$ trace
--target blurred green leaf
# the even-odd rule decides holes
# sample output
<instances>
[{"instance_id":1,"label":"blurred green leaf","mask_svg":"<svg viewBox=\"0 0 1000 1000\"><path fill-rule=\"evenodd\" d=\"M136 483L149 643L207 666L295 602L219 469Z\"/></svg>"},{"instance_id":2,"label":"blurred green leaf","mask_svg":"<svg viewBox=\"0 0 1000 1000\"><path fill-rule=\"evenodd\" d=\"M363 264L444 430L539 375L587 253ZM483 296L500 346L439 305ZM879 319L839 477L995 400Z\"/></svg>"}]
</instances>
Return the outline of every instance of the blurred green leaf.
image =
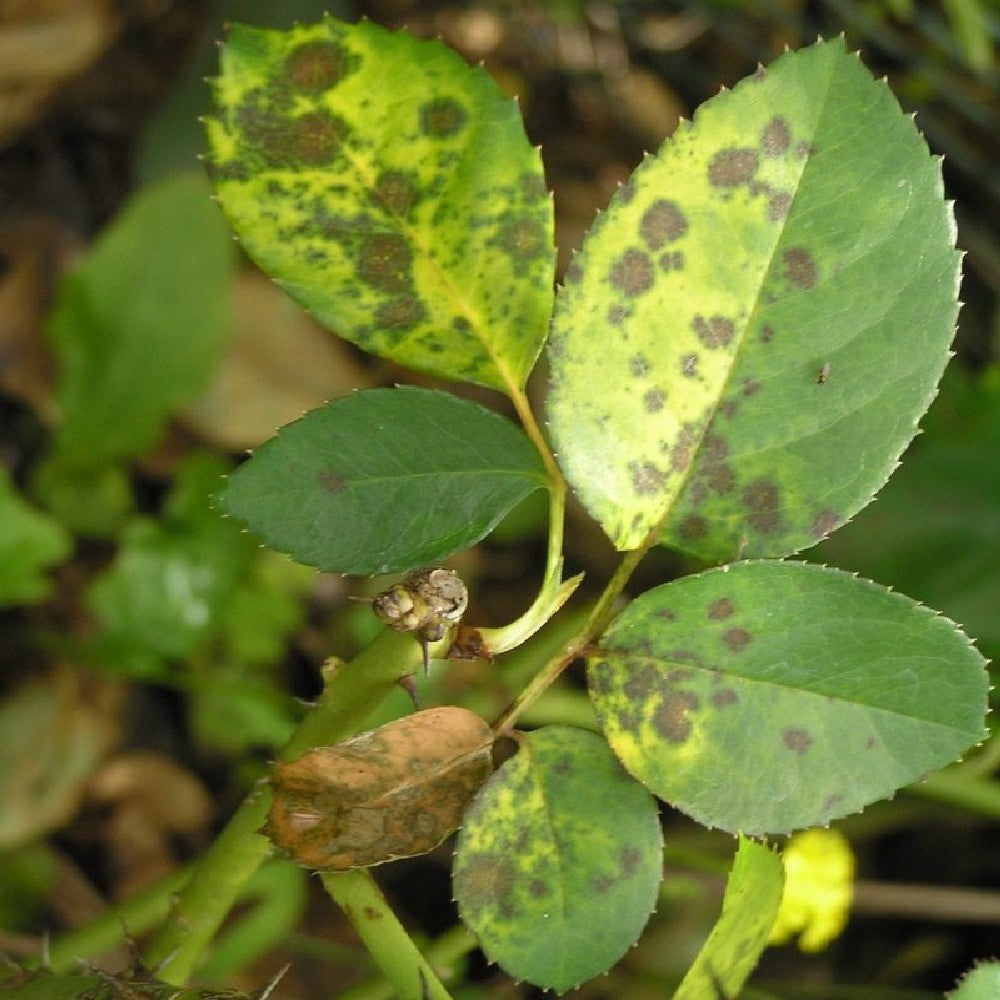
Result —
<instances>
[{"instance_id":1,"label":"blurred green leaf","mask_svg":"<svg viewBox=\"0 0 1000 1000\"><path fill-rule=\"evenodd\" d=\"M90 586L85 600L102 625L105 649L117 659L119 668L129 672L146 673L150 658L184 658L191 654L219 625L220 615L253 558L254 544L234 524L221 518L209 505L209 494L217 485L226 466L218 459L205 455L191 457L178 468L174 487L161 518L137 517L126 525L120 549L112 566Z\"/></svg>"},{"instance_id":2,"label":"blurred green leaf","mask_svg":"<svg viewBox=\"0 0 1000 1000\"><path fill-rule=\"evenodd\" d=\"M484 953L514 977L562 993L608 970L638 938L655 904L662 871L662 838L655 800L622 772L603 739L594 733L562 727L549 727L519 736L520 751L500 767L470 806L459 834L454 867L454 892L462 919L478 937Z\"/></svg>"},{"instance_id":3,"label":"blurred green leaf","mask_svg":"<svg viewBox=\"0 0 1000 1000\"><path fill-rule=\"evenodd\" d=\"M415 369L511 391L524 385L548 330L555 260L551 207L538 152L528 143L516 104L503 95L483 67L472 68L438 41L427 42L365 22L349 25L329 19L281 33L234 24L222 49L221 74L214 82L219 116L207 122L211 171L222 206L251 257L328 328L366 349Z\"/></svg>"},{"instance_id":4,"label":"blurred green leaf","mask_svg":"<svg viewBox=\"0 0 1000 1000\"><path fill-rule=\"evenodd\" d=\"M197 175L183 175L157 184L137 194L91 248L77 268L63 279L47 325L59 366L55 393L61 419L54 440L55 459L65 466L96 467L143 453L157 443L169 414L206 384L230 325L230 286L235 260L231 239L221 214L211 202L209 185Z\"/></svg>"},{"instance_id":5,"label":"blurred green leaf","mask_svg":"<svg viewBox=\"0 0 1000 1000\"><path fill-rule=\"evenodd\" d=\"M414 569L439 561L481 539L520 500L546 484L545 471L537 452L517 426L483 407L440 391L404 387L369 391L338 398L285 427L230 476L219 502L225 511L248 525L270 545L303 563L338 573L369 574Z\"/></svg>"},{"instance_id":6,"label":"blurred green leaf","mask_svg":"<svg viewBox=\"0 0 1000 1000\"><path fill-rule=\"evenodd\" d=\"M959 262L951 209L943 199L940 164L889 91L837 39L790 53L709 101L634 173L590 231L558 297L550 345L552 384L548 408L557 455L573 488L619 549L635 549L657 525L664 543L714 562L744 555L781 556L812 545L865 506L884 483L934 393L954 330Z\"/></svg>"},{"instance_id":7,"label":"blurred green leaf","mask_svg":"<svg viewBox=\"0 0 1000 1000\"><path fill-rule=\"evenodd\" d=\"M57 877L58 863L53 853L44 842L35 842L10 850L0 852L0 927L7 931L29 929L34 921L44 913L46 899Z\"/></svg>"},{"instance_id":8,"label":"blurred green leaf","mask_svg":"<svg viewBox=\"0 0 1000 1000\"><path fill-rule=\"evenodd\" d=\"M727 884L720 917L674 996L673 1000L703 1000L708 997L737 997L766 947L782 896L784 874L780 856L767 846L741 837Z\"/></svg>"},{"instance_id":9,"label":"blurred green leaf","mask_svg":"<svg viewBox=\"0 0 1000 1000\"><path fill-rule=\"evenodd\" d=\"M800 562L761 561L738 563L685 578L646 592L629 605L600 640L601 653L588 662L588 681L602 729L627 769L657 795L704 824L756 836L821 825L858 810L954 760L984 738L988 681L983 658L952 623L904 596L839 571Z\"/></svg>"},{"instance_id":10,"label":"blurred green leaf","mask_svg":"<svg viewBox=\"0 0 1000 1000\"><path fill-rule=\"evenodd\" d=\"M247 671L245 667L226 668L216 665L204 674L204 683L197 685L192 695L191 724L198 744L235 755L260 746L276 750L287 742L302 714L301 705L266 676Z\"/></svg>"},{"instance_id":11,"label":"blurred green leaf","mask_svg":"<svg viewBox=\"0 0 1000 1000\"><path fill-rule=\"evenodd\" d=\"M1000 486L1000 391L969 381L956 372L929 413L925 434L918 438L898 471L875 503L809 555L818 562L830 562L890 585L939 610L960 623L990 656L1000 654Z\"/></svg>"},{"instance_id":12,"label":"blurred green leaf","mask_svg":"<svg viewBox=\"0 0 1000 1000\"><path fill-rule=\"evenodd\" d=\"M44 599L50 591L50 582L45 575L46 569L68 557L73 543L64 528L50 517L35 509L22 499L4 466L0 464L0 604L33 603Z\"/></svg>"}]
</instances>

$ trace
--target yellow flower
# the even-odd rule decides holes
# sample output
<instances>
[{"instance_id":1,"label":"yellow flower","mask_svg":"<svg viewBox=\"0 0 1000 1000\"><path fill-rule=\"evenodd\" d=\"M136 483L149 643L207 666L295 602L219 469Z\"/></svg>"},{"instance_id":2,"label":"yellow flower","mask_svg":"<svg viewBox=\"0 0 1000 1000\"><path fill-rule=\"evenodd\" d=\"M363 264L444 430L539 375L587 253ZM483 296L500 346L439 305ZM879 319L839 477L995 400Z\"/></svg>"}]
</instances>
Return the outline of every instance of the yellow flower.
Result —
<instances>
[{"instance_id":1,"label":"yellow flower","mask_svg":"<svg viewBox=\"0 0 1000 1000\"><path fill-rule=\"evenodd\" d=\"M813 829L791 836L782 854L785 871L785 885L781 903L769 940L769 944L782 944L797 935L799 948L803 951L819 951L840 934L846 924L852 896L855 861L848 840L837 831L828 829Z\"/></svg>"}]
</instances>

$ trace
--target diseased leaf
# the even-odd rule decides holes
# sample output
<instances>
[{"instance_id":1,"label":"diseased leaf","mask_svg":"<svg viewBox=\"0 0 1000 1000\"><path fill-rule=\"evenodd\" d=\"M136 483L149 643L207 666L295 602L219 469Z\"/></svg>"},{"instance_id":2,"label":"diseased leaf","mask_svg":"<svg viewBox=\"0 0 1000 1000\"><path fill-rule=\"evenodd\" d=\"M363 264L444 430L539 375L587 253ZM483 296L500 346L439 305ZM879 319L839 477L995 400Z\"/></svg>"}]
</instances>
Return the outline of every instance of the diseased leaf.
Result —
<instances>
[{"instance_id":1,"label":"diseased leaf","mask_svg":"<svg viewBox=\"0 0 1000 1000\"><path fill-rule=\"evenodd\" d=\"M905 597L842 572L805 563L764 561L740 563L688 577L646 592L627 608L600 640L601 654L588 662L588 682L601 725L624 766L656 794L704 824L755 836L820 825L858 810L950 762L983 739L988 684L983 659L953 623Z\"/></svg>"},{"instance_id":2,"label":"diseased leaf","mask_svg":"<svg viewBox=\"0 0 1000 1000\"><path fill-rule=\"evenodd\" d=\"M741 837L724 896L721 915L674 996L673 1000L702 1000L709 997L737 997L768 943L768 937L781 901L784 878L781 858L766 846Z\"/></svg>"},{"instance_id":3,"label":"diseased leaf","mask_svg":"<svg viewBox=\"0 0 1000 1000\"><path fill-rule=\"evenodd\" d=\"M507 420L478 405L439 391L405 387L366 391L338 399L286 426L230 477L219 502L225 511L247 524L272 547L323 570L359 574L415 569L438 561L480 540L524 497L547 483L540 456L521 431Z\"/></svg>"},{"instance_id":4,"label":"diseased leaf","mask_svg":"<svg viewBox=\"0 0 1000 1000\"><path fill-rule=\"evenodd\" d=\"M458 841L454 871L454 892L463 921L475 932L487 957L515 977L562 993L608 970L637 939L654 906L662 871L662 837L654 798L624 774L602 738L588 731L559 727L548 727L520 736L521 751L502 766L480 792L466 816Z\"/></svg>"},{"instance_id":5,"label":"diseased leaf","mask_svg":"<svg viewBox=\"0 0 1000 1000\"><path fill-rule=\"evenodd\" d=\"M273 802L264 832L297 863L316 870L342 871L429 852L457 828L470 801L491 772L492 731L482 718L459 707L440 707L411 714L333 746L316 748L288 763L278 763L271 779Z\"/></svg>"},{"instance_id":6,"label":"diseased leaf","mask_svg":"<svg viewBox=\"0 0 1000 1000\"><path fill-rule=\"evenodd\" d=\"M32 603L43 599L51 587L44 575L45 569L69 556L72 542L68 534L58 523L40 511L35 510L22 499L11 481L5 466L0 463L0 606L17 603Z\"/></svg>"},{"instance_id":7,"label":"diseased leaf","mask_svg":"<svg viewBox=\"0 0 1000 1000\"><path fill-rule=\"evenodd\" d=\"M280 32L234 25L222 50L221 74L214 84L220 116L207 122L210 167L220 201L249 255L329 329L371 351L416 369L509 391L524 385L548 330L554 268L552 210L538 153L527 142L516 103L504 97L482 67L471 68L439 42L426 42L364 22L349 26L326 17L321 23Z\"/></svg>"},{"instance_id":8,"label":"diseased leaf","mask_svg":"<svg viewBox=\"0 0 1000 1000\"><path fill-rule=\"evenodd\" d=\"M228 330L234 252L224 219L210 200L210 190L203 179L193 175L175 177L139 193L92 247L78 268L63 280L47 327L60 364L56 394L61 418L55 440L55 454L61 467L91 468L143 453L157 442L168 416L207 382Z\"/></svg>"},{"instance_id":9,"label":"diseased leaf","mask_svg":"<svg viewBox=\"0 0 1000 1000\"><path fill-rule=\"evenodd\" d=\"M632 175L591 230L558 298L550 348L553 384L547 406L556 450L569 482L620 550L636 549L654 527L663 542L709 560L785 555L814 544L869 502L912 437L946 362L957 311L958 257L951 208L943 201L940 166L892 94L835 40L790 53L708 102Z\"/></svg>"}]
</instances>

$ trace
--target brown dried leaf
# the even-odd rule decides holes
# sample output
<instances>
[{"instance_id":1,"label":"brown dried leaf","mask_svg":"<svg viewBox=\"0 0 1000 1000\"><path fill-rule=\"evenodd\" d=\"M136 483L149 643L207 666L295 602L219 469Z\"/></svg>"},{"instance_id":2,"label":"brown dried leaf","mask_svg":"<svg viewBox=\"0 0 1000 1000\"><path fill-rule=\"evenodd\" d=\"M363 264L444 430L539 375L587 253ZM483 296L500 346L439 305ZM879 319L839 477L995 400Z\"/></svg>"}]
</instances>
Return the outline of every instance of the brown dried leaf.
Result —
<instances>
[{"instance_id":1,"label":"brown dried leaf","mask_svg":"<svg viewBox=\"0 0 1000 1000\"><path fill-rule=\"evenodd\" d=\"M465 810L491 770L492 731L482 718L459 707L439 707L415 713L330 747L317 748L286 764L278 764L271 779L273 803L264 832L299 864L312 869L337 871L369 866L430 851L459 826Z\"/></svg>"}]
</instances>

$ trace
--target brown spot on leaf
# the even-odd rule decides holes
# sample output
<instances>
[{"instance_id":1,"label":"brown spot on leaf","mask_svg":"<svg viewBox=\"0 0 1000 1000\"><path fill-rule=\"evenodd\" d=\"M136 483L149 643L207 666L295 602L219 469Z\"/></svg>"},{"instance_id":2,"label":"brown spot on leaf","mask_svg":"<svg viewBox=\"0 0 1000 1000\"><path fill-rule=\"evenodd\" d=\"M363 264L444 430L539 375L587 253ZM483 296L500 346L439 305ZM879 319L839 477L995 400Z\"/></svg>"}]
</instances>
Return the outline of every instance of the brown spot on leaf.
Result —
<instances>
[{"instance_id":1,"label":"brown spot on leaf","mask_svg":"<svg viewBox=\"0 0 1000 1000\"><path fill-rule=\"evenodd\" d=\"M548 892L548 886L542 879L533 879L529 884L529 893L532 897L537 898L544 895Z\"/></svg>"},{"instance_id":2,"label":"brown spot on leaf","mask_svg":"<svg viewBox=\"0 0 1000 1000\"><path fill-rule=\"evenodd\" d=\"M734 612L734 605L732 600L726 596L713 601L708 605L707 612L707 617L711 620L723 620L732 616Z\"/></svg>"},{"instance_id":3,"label":"brown spot on leaf","mask_svg":"<svg viewBox=\"0 0 1000 1000\"><path fill-rule=\"evenodd\" d=\"M383 919L383 914L373 907L368 905L364 906L362 912L366 920L374 921Z\"/></svg>"},{"instance_id":4,"label":"brown spot on leaf","mask_svg":"<svg viewBox=\"0 0 1000 1000\"><path fill-rule=\"evenodd\" d=\"M692 514L684 517L679 526L679 534L682 539L689 542L694 542L702 539L706 537L708 533L708 524L704 517Z\"/></svg>"},{"instance_id":5,"label":"brown spot on leaf","mask_svg":"<svg viewBox=\"0 0 1000 1000\"><path fill-rule=\"evenodd\" d=\"M690 353L683 356L680 361L680 368L681 372L684 377L692 378L697 376L697 367L699 355L695 353Z\"/></svg>"},{"instance_id":6,"label":"brown spot on leaf","mask_svg":"<svg viewBox=\"0 0 1000 1000\"><path fill-rule=\"evenodd\" d=\"M665 253L659 255L657 262L660 269L667 272L684 270L684 254L680 251L673 251Z\"/></svg>"},{"instance_id":7,"label":"brown spot on leaf","mask_svg":"<svg viewBox=\"0 0 1000 1000\"><path fill-rule=\"evenodd\" d=\"M647 663L631 672L621 689L630 702L640 702L645 700L660 688L660 679L658 670Z\"/></svg>"},{"instance_id":8,"label":"brown spot on leaf","mask_svg":"<svg viewBox=\"0 0 1000 1000\"><path fill-rule=\"evenodd\" d=\"M498 907L512 909L511 896L516 874L511 863L502 857L488 852L465 854L463 863L457 861L454 869L455 895L463 900L464 905L473 915L492 914Z\"/></svg>"},{"instance_id":9,"label":"brown spot on leaf","mask_svg":"<svg viewBox=\"0 0 1000 1000\"><path fill-rule=\"evenodd\" d=\"M613 304L608 309L606 316L609 325L616 326L621 325L630 314L628 310L623 306L619 304Z\"/></svg>"},{"instance_id":10,"label":"brown spot on leaf","mask_svg":"<svg viewBox=\"0 0 1000 1000\"><path fill-rule=\"evenodd\" d=\"M715 187L726 188L739 186L751 182L758 168L759 158L755 150L747 148L728 148L720 151L713 156L708 168L709 183Z\"/></svg>"},{"instance_id":11,"label":"brown spot on leaf","mask_svg":"<svg viewBox=\"0 0 1000 1000\"><path fill-rule=\"evenodd\" d=\"M375 194L378 201L391 212L398 216L403 216L417 200L419 192L416 176L413 172L399 169L386 169L379 174L375 183Z\"/></svg>"},{"instance_id":12,"label":"brown spot on leaf","mask_svg":"<svg viewBox=\"0 0 1000 1000\"><path fill-rule=\"evenodd\" d=\"M790 132L788 124L781 116L775 116L765 126L761 134L761 148L765 155L772 157L781 155L788 149L790 142Z\"/></svg>"},{"instance_id":13,"label":"brown spot on leaf","mask_svg":"<svg viewBox=\"0 0 1000 1000\"><path fill-rule=\"evenodd\" d=\"M643 397L643 406L647 413L652 413L660 412L664 408L666 396L664 391L660 388L654 388L647 390Z\"/></svg>"},{"instance_id":14,"label":"brown spot on leaf","mask_svg":"<svg viewBox=\"0 0 1000 1000\"><path fill-rule=\"evenodd\" d=\"M765 535L777 532L779 525L779 491L775 483L766 478L759 478L746 486L741 493L741 500L748 513L748 522L755 531Z\"/></svg>"},{"instance_id":15,"label":"brown spot on leaf","mask_svg":"<svg viewBox=\"0 0 1000 1000\"><path fill-rule=\"evenodd\" d=\"M615 879L607 874L600 874L591 878L591 885L593 889L597 894L602 895L606 893L615 883Z\"/></svg>"},{"instance_id":16,"label":"brown spot on leaf","mask_svg":"<svg viewBox=\"0 0 1000 1000\"><path fill-rule=\"evenodd\" d=\"M746 398L754 395L759 391L761 384L757 381L746 376L741 383L741 392Z\"/></svg>"},{"instance_id":17,"label":"brown spot on leaf","mask_svg":"<svg viewBox=\"0 0 1000 1000\"><path fill-rule=\"evenodd\" d=\"M805 729L794 727L788 727L782 731L781 736L783 744L790 750L799 755L805 754L813 742L811 735Z\"/></svg>"},{"instance_id":18,"label":"brown spot on leaf","mask_svg":"<svg viewBox=\"0 0 1000 1000\"><path fill-rule=\"evenodd\" d=\"M578 258L574 257L566 268L564 275L564 284L567 285L578 283L581 279L583 274L583 270Z\"/></svg>"},{"instance_id":19,"label":"brown spot on leaf","mask_svg":"<svg viewBox=\"0 0 1000 1000\"><path fill-rule=\"evenodd\" d=\"M346 476L340 472L335 470L325 470L319 474L319 482L322 488L327 492L335 495L341 493L346 488L348 481Z\"/></svg>"},{"instance_id":20,"label":"brown spot on leaf","mask_svg":"<svg viewBox=\"0 0 1000 1000\"><path fill-rule=\"evenodd\" d=\"M668 475L651 462L630 462L629 467L633 488L638 495L651 495L656 493L663 487Z\"/></svg>"},{"instance_id":21,"label":"brown spot on leaf","mask_svg":"<svg viewBox=\"0 0 1000 1000\"><path fill-rule=\"evenodd\" d=\"M811 525L811 533L814 538L818 539L826 537L829 534L840 524L841 520L840 516L836 512L829 510L823 510L816 515Z\"/></svg>"},{"instance_id":22,"label":"brown spot on leaf","mask_svg":"<svg viewBox=\"0 0 1000 1000\"><path fill-rule=\"evenodd\" d=\"M752 636L743 628L736 627L727 630L721 635L722 642L733 652L740 652L751 642Z\"/></svg>"},{"instance_id":23,"label":"brown spot on leaf","mask_svg":"<svg viewBox=\"0 0 1000 1000\"><path fill-rule=\"evenodd\" d=\"M300 165L315 166L330 164L339 153L342 141L348 130L346 124L332 115L314 113L303 115L289 123L282 134L272 135L269 139L269 151L280 142L286 143L287 156L283 162L290 166Z\"/></svg>"},{"instance_id":24,"label":"brown spot on leaf","mask_svg":"<svg viewBox=\"0 0 1000 1000\"><path fill-rule=\"evenodd\" d=\"M652 288L654 273L652 263L647 255L638 249L630 248L622 253L611 266L608 277L612 286L628 297L635 297Z\"/></svg>"},{"instance_id":25,"label":"brown spot on leaf","mask_svg":"<svg viewBox=\"0 0 1000 1000\"><path fill-rule=\"evenodd\" d=\"M298 45L287 57L284 64L287 78L293 88L308 93L320 93L337 85L348 75L357 69L361 61L358 54L336 42L316 40Z\"/></svg>"},{"instance_id":26,"label":"brown spot on leaf","mask_svg":"<svg viewBox=\"0 0 1000 1000\"><path fill-rule=\"evenodd\" d=\"M665 244L679 239L686 233L688 226L686 218L676 203L666 199L658 199L643 213L639 229L641 237L651 250L658 250Z\"/></svg>"},{"instance_id":27,"label":"brown spot on leaf","mask_svg":"<svg viewBox=\"0 0 1000 1000\"><path fill-rule=\"evenodd\" d=\"M712 463L720 462L728 456L729 452L729 447L727 439L722 435L711 433L706 433L703 439L702 446L705 460Z\"/></svg>"},{"instance_id":28,"label":"brown spot on leaf","mask_svg":"<svg viewBox=\"0 0 1000 1000\"><path fill-rule=\"evenodd\" d=\"M628 877L632 875L635 871L641 858L641 852L633 847L625 846L620 849L618 858L620 867L624 876Z\"/></svg>"},{"instance_id":29,"label":"brown spot on leaf","mask_svg":"<svg viewBox=\"0 0 1000 1000\"><path fill-rule=\"evenodd\" d=\"M520 262L533 260L544 254L547 249L547 235L545 226L537 219L516 217L501 224L496 238L489 241L491 245L499 246L515 260L515 270Z\"/></svg>"},{"instance_id":30,"label":"brown spot on leaf","mask_svg":"<svg viewBox=\"0 0 1000 1000\"><path fill-rule=\"evenodd\" d=\"M696 315L691 322L691 327L702 344L708 348L716 348L726 346L731 343L734 333L734 326L731 320L723 316L715 315L706 320L704 316Z\"/></svg>"},{"instance_id":31,"label":"brown spot on leaf","mask_svg":"<svg viewBox=\"0 0 1000 1000\"><path fill-rule=\"evenodd\" d=\"M698 700L692 693L672 691L665 696L650 720L653 727L663 738L672 743L682 743L690 736L691 724L687 717L687 713L698 708Z\"/></svg>"},{"instance_id":32,"label":"brown spot on leaf","mask_svg":"<svg viewBox=\"0 0 1000 1000\"><path fill-rule=\"evenodd\" d=\"M719 708L723 708L737 703L739 699L735 691L729 688L720 688L712 692L711 697L711 702L714 707Z\"/></svg>"},{"instance_id":33,"label":"brown spot on leaf","mask_svg":"<svg viewBox=\"0 0 1000 1000\"><path fill-rule=\"evenodd\" d=\"M638 378L644 376L649 373L650 367L648 359L642 353L631 356L629 360L629 368L632 375Z\"/></svg>"},{"instance_id":34,"label":"brown spot on leaf","mask_svg":"<svg viewBox=\"0 0 1000 1000\"><path fill-rule=\"evenodd\" d=\"M424 104L420 111L420 126L425 135L435 138L445 138L454 135L464 127L467 117L464 107L455 99L447 97L434 99Z\"/></svg>"},{"instance_id":35,"label":"brown spot on leaf","mask_svg":"<svg viewBox=\"0 0 1000 1000\"><path fill-rule=\"evenodd\" d=\"M802 247L790 247L783 251L784 276L789 283L803 289L810 289L816 284L817 276L816 265L812 256L808 250Z\"/></svg>"},{"instance_id":36,"label":"brown spot on leaf","mask_svg":"<svg viewBox=\"0 0 1000 1000\"><path fill-rule=\"evenodd\" d=\"M426 319L426 309L422 301L418 297L411 295L402 295L382 303L377 307L375 318L378 325L382 330L403 330L411 328Z\"/></svg>"},{"instance_id":37,"label":"brown spot on leaf","mask_svg":"<svg viewBox=\"0 0 1000 1000\"><path fill-rule=\"evenodd\" d=\"M764 344L769 344L773 341L774 332L772 327L768 325L761 326L761 329L759 335L760 342Z\"/></svg>"},{"instance_id":38,"label":"brown spot on leaf","mask_svg":"<svg viewBox=\"0 0 1000 1000\"><path fill-rule=\"evenodd\" d=\"M412 259L412 251L405 238L398 234L386 232L368 233L362 240L357 251L355 266L359 278L375 288L389 293L404 292L410 287Z\"/></svg>"},{"instance_id":39,"label":"brown spot on leaf","mask_svg":"<svg viewBox=\"0 0 1000 1000\"><path fill-rule=\"evenodd\" d=\"M697 428L692 423L685 423L681 428L677 440L671 450L670 459L671 470L682 472L687 469L691 462L693 449L697 439Z\"/></svg>"},{"instance_id":40,"label":"brown spot on leaf","mask_svg":"<svg viewBox=\"0 0 1000 1000\"><path fill-rule=\"evenodd\" d=\"M791 196L785 192L774 192L769 195L767 202L767 219L771 222L779 222L786 217L791 206Z\"/></svg>"}]
</instances>

